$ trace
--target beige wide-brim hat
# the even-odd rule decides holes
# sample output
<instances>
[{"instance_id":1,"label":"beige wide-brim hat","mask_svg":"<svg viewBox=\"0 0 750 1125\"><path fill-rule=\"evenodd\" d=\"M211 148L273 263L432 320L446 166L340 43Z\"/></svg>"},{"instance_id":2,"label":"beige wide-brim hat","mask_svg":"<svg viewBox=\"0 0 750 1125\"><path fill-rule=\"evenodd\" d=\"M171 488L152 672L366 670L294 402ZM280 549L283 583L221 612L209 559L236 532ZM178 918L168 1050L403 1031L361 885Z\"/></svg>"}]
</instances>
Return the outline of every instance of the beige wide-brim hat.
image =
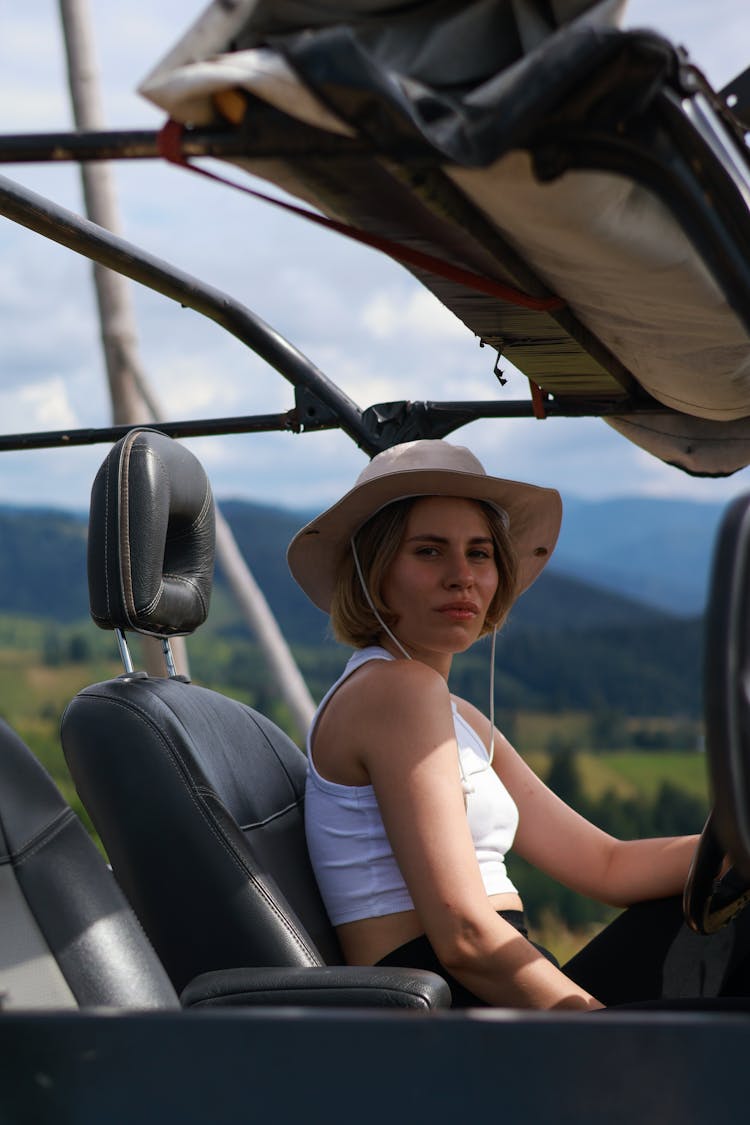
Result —
<instances>
[{"instance_id":1,"label":"beige wide-brim hat","mask_svg":"<svg viewBox=\"0 0 750 1125\"><path fill-rule=\"evenodd\" d=\"M428 496L446 496L488 501L504 510L508 518L508 528L518 556L519 568L516 597L529 587L547 563L557 541L562 515L561 497L556 490L489 476L477 458L466 448L440 440L419 440L395 446L376 455L359 476L353 488L331 507L301 529L289 544L287 557L292 576L316 606L329 612L340 561L350 548L350 538L380 509L399 499Z\"/></svg>"}]
</instances>

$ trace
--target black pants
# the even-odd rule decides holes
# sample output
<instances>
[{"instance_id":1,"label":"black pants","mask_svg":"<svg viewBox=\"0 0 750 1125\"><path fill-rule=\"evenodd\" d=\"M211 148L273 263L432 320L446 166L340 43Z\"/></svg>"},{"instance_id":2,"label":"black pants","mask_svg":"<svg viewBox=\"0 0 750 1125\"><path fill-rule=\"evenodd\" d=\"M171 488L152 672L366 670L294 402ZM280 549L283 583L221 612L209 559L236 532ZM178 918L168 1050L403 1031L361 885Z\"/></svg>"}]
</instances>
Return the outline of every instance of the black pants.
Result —
<instances>
[{"instance_id":1,"label":"black pants","mask_svg":"<svg viewBox=\"0 0 750 1125\"><path fill-rule=\"evenodd\" d=\"M627 909L561 968L565 974L607 1006L658 1008L750 1008L750 908L742 913L731 924L709 938L695 934L683 925L681 901L678 897L638 904ZM429 969L446 978L453 996L453 1007L487 1006L444 970L427 938L423 935L392 951L377 964ZM522 913L502 910L499 914L528 938ZM536 946L554 962L551 953Z\"/></svg>"}]
</instances>

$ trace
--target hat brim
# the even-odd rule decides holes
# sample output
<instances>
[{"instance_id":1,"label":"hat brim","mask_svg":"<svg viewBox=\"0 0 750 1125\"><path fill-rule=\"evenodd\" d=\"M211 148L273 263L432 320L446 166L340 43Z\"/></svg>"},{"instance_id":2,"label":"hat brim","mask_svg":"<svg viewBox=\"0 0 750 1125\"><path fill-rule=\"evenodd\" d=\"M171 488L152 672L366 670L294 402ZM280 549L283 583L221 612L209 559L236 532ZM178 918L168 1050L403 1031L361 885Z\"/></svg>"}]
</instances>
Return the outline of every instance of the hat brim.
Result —
<instances>
[{"instance_id":1,"label":"hat brim","mask_svg":"<svg viewBox=\"0 0 750 1125\"><path fill-rule=\"evenodd\" d=\"M355 486L336 503L300 530L291 541L287 554L288 565L294 578L313 603L327 613L330 609L339 565L352 537L363 524L387 504L407 497L446 496L488 501L502 508L508 515L510 535L517 553L519 565L516 597L530 586L549 560L558 538L562 515L562 501L556 490L481 474L439 469L414 469L393 472Z\"/></svg>"}]
</instances>

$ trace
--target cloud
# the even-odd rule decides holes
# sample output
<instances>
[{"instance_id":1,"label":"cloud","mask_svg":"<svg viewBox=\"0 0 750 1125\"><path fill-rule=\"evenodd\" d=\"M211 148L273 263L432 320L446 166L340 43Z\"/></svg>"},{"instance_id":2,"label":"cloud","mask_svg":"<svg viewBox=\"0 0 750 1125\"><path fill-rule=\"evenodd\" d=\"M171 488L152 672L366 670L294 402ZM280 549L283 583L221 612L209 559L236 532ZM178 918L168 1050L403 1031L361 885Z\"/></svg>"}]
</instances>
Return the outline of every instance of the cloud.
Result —
<instances>
[{"instance_id":1,"label":"cloud","mask_svg":"<svg viewBox=\"0 0 750 1125\"><path fill-rule=\"evenodd\" d=\"M6 425L10 424L13 429L26 427L41 430L57 428L70 428L78 426L78 419L70 404L66 386L59 376L43 382L22 387L10 393L0 393L0 415Z\"/></svg>"},{"instance_id":2,"label":"cloud","mask_svg":"<svg viewBox=\"0 0 750 1125\"><path fill-rule=\"evenodd\" d=\"M341 431L323 431L309 434L280 433L236 436L224 438L191 439L188 444L207 469L215 494L219 499L247 497L271 504L278 504L298 512L321 509L348 489L367 462L366 456Z\"/></svg>"},{"instance_id":3,"label":"cloud","mask_svg":"<svg viewBox=\"0 0 750 1125\"><path fill-rule=\"evenodd\" d=\"M125 236L245 304L290 340L362 406L391 399L467 399L528 398L527 380L508 365L509 384L501 389L492 373L494 355L401 268L381 255L186 172L150 160L117 165L115 174ZM4 429L109 424L109 407L88 261L0 219L0 402ZM569 495L604 496L628 491L664 495L731 495L747 480L747 472L726 481L696 481L648 457L596 419L538 421L475 422L452 437L475 447L491 471L561 486ZM218 326L156 293L132 286L142 360L171 418L285 411L294 403L290 385ZM206 460L218 494L251 496L304 509L321 506L349 486L366 459L342 433L326 432L299 436L285 433L195 440L195 452ZM138 0L129 5L91 4L106 118L111 126L156 127L161 116L134 92L139 81L205 7L206 0L163 0L149 7ZM6 132L69 127L70 119L57 5L50 0L7 6L0 43L0 129ZM718 85L748 64L750 5L740 0L630 0L628 23L655 27L688 47ZM99 448L7 455L0 459L0 498L85 506L90 481L105 451ZM81 206L77 168L23 166L2 171L77 211Z\"/></svg>"},{"instance_id":4,"label":"cloud","mask_svg":"<svg viewBox=\"0 0 750 1125\"><path fill-rule=\"evenodd\" d=\"M544 420L520 419L474 422L459 432L451 439L470 445L491 473L558 488L564 496L592 499L631 495L670 496L718 501L727 500L750 486L750 469L745 469L728 478L700 479L655 459L619 435L598 418L553 418Z\"/></svg>"},{"instance_id":5,"label":"cloud","mask_svg":"<svg viewBox=\"0 0 750 1125\"><path fill-rule=\"evenodd\" d=\"M458 340L464 343L467 333L466 327L427 290L420 288L404 291L403 287L374 293L367 302L361 313L361 324L378 340L401 339L405 335L418 336L423 343L426 334L431 341Z\"/></svg>"},{"instance_id":6,"label":"cloud","mask_svg":"<svg viewBox=\"0 0 750 1125\"><path fill-rule=\"evenodd\" d=\"M750 62L750 7L745 0L711 0L710 5L704 0L629 0L626 12L626 24L631 27L647 27L658 31L675 43L686 47L693 61L703 69L712 83L719 88L746 68Z\"/></svg>"},{"instance_id":7,"label":"cloud","mask_svg":"<svg viewBox=\"0 0 750 1125\"><path fill-rule=\"evenodd\" d=\"M0 503L30 506L54 507L70 511L86 512L88 508L90 488L97 470L105 455L106 447L78 447L62 450L37 450L15 453L3 452L0 458Z\"/></svg>"}]
</instances>

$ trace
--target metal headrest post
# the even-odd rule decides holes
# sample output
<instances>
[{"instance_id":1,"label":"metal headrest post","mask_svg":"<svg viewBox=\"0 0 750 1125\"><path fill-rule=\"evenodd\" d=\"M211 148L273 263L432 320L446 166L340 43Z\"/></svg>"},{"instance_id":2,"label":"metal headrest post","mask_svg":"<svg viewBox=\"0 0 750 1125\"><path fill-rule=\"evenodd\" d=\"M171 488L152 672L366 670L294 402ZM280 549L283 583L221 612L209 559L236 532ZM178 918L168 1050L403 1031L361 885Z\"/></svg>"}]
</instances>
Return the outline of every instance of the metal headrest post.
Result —
<instances>
[{"instance_id":1,"label":"metal headrest post","mask_svg":"<svg viewBox=\"0 0 750 1125\"><path fill-rule=\"evenodd\" d=\"M134 671L134 667L125 634L121 628L117 627L114 630L125 672L129 674Z\"/></svg>"},{"instance_id":2,"label":"metal headrest post","mask_svg":"<svg viewBox=\"0 0 750 1125\"><path fill-rule=\"evenodd\" d=\"M162 649L165 661L167 672L169 678L174 678L177 676L177 672L172 652L170 641L168 637L162 637Z\"/></svg>"}]
</instances>

